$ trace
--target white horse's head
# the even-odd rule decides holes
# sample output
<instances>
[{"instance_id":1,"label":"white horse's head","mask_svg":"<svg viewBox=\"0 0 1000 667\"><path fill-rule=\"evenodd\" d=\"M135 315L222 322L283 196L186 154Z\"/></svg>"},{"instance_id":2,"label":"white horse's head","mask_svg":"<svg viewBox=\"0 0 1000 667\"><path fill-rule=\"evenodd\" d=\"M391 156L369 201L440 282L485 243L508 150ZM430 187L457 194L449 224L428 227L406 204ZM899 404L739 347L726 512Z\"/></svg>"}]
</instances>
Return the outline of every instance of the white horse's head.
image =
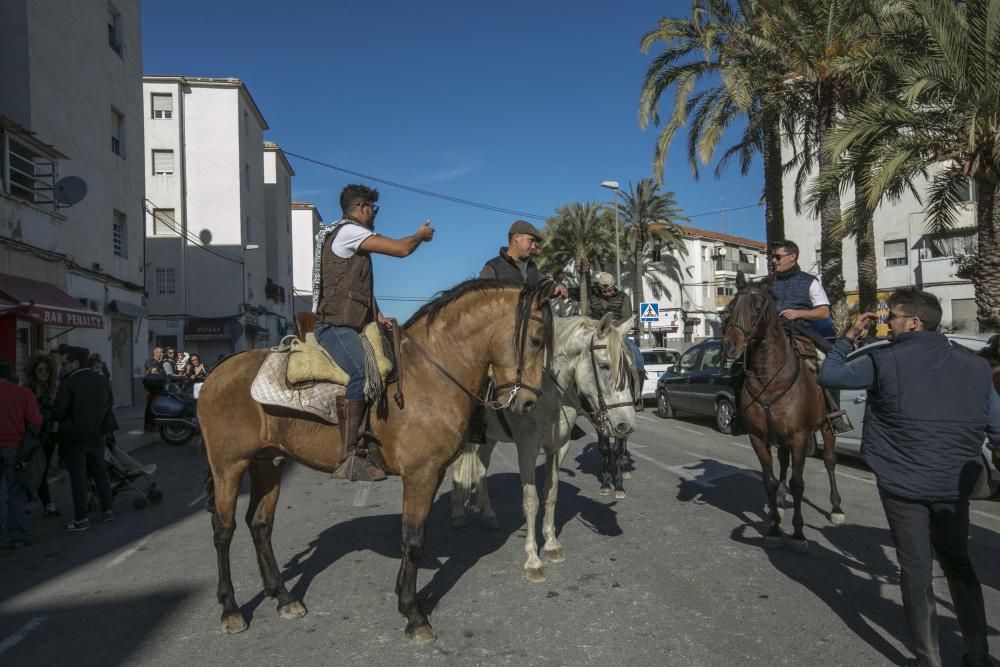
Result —
<instances>
[{"instance_id":1,"label":"white horse's head","mask_svg":"<svg viewBox=\"0 0 1000 667\"><path fill-rule=\"evenodd\" d=\"M624 437L634 429L636 420L633 391L636 375L634 359L623 341L631 326L631 321L627 321L617 327L613 326L611 316L607 315L599 321L584 317L555 318L553 371L565 389L575 388L585 412L604 425L612 436Z\"/></svg>"}]
</instances>

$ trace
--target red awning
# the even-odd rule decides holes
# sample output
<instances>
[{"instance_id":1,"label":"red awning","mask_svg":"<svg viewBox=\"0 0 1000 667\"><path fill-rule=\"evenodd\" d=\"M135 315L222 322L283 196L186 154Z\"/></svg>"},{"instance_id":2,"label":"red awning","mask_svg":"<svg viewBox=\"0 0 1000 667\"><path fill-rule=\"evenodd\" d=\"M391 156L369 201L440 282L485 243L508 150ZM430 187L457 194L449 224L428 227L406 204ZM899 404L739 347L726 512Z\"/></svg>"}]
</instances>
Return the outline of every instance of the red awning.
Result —
<instances>
[{"instance_id":1,"label":"red awning","mask_svg":"<svg viewBox=\"0 0 1000 667\"><path fill-rule=\"evenodd\" d=\"M20 318L36 321L48 326L104 329L104 324L102 315L88 309L79 301L52 284L0 273L0 308L22 306L23 310L17 314Z\"/></svg>"}]
</instances>

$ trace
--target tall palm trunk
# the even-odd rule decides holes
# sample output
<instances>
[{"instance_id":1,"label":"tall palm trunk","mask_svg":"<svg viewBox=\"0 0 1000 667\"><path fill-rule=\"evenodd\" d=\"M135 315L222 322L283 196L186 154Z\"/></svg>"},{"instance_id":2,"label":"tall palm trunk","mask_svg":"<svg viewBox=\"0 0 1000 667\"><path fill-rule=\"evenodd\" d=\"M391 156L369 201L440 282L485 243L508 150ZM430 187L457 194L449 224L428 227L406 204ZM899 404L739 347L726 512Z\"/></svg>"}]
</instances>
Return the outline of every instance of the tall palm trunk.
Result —
<instances>
[{"instance_id":1,"label":"tall palm trunk","mask_svg":"<svg viewBox=\"0 0 1000 667\"><path fill-rule=\"evenodd\" d=\"M874 312L878 304L877 287L877 263L875 251L874 232L874 222L871 214L865 213L864 219L859 221L860 227L856 233L859 304L860 312Z\"/></svg>"},{"instance_id":2,"label":"tall palm trunk","mask_svg":"<svg viewBox=\"0 0 1000 667\"><path fill-rule=\"evenodd\" d=\"M589 302L590 294L590 271L588 262L582 258L578 258L578 264L580 267L580 314L586 316L590 316L590 306Z\"/></svg>"},{"instance_id":3,"label":"tall palm trunk","mask_svg":"<svg viewBox=\"0 0 1000 667\"><path fill-rule=\"evenodd\" d=\"M785 237L783 211L783 191L782 174L781 137L777 122L768 123L764 131L763 144L765 217L766 233L766 239L769 244L782 241Z\"/></svg>"},{"instance_id":4,"label":"tall palm trunk","mask_svg":"<svg viewBox=\"0 0 1000 667\"><path fill-rule=\"evenodd\" d=\"M635 268L633 274L633 315L637 318L639 315L640 304L643 300L643 274L642 257L643 249L645 244L642 235L638 235L634 256Z\"/></svg>"},{"instance_id":5,"label":"tall palm trunk","mask_svg":"<svg viewBox=\"0 0 1000 667\"><path fill-rule=\"evenodd\" d=\"M977 217L978 243L976 269L973 274L973 282L977 307L977 316L981 332L1000 332L1000 185L983 178L976 178Z\"/></svg>"},{"instance_id":6,"label":"tall palm trunk","mask_svg":"<svg viewBox=\"0 0 1000 667\"><path fill-rule=\"evenodd\" d=\"M821 274L822 284L831 303L831 309L834 327L840 330L846 327L848 318L847 305L844 297L845 283L843 275L843 232L838 229L841 215L841 203L838 191L833 191L820 211L821 233ZM816 147L825 146L825 140L835 123L835 108L831 101L831 95L820 93L818 105ZM820 174L829 169L833 158L827 151L817 150Z\"/></svg>"}]
</instances>

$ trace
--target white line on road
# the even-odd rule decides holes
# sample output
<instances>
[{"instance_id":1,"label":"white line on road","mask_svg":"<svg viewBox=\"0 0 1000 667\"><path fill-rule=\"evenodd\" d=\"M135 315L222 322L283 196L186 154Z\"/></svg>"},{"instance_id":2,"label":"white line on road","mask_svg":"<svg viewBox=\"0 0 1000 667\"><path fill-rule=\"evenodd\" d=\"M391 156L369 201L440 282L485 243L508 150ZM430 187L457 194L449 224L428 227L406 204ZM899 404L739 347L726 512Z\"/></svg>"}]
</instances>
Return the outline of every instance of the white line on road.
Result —
<instances>
[{"instance_id":1,"label":"white line on road","mask_svg":"<svg viewBox=\"0 0 1000 667\"><path fill-rule=\"evenodd\" d=\"M142 540L135 546L127 550L112 560L107 566L108 568L116 566L120 564L143 548L144 546L155 533L155 532Z\"/></svg>"},{"instance_id":2,"label":"white line on road","mask_svg":"<svg viewBox=\"0 0 1000 667\"><path fill-rule=\"evenodd\" d=\"M189 503L187 507L193 507L202 502L206 499L207 495L205 492L203 492Z\"/></svg>"},{"instance_id":3,"label":"white line on road","mask_svg":"<svg viewBox=\"0 0 1000 667\"><path fill-rule=\"evenodd\" d=\"M695 435L702 437L704 433L686 427L678 424L673 424L676 428Z\"/></svg>"},{"instance_id":4,"label":"white line on road","mask_svg":"<svg viewBox=\"0 0 1000 667\"><path fill-rule=\"evenodd\" d=\"M366 506L372 483L367 481L361 482L355 494L353 502L353 507L362 507Z\"/></svg>"},{"instance_id":5,"label":"white line on road","mask_svg":"<svg viewBox=\"0 0 1000 667\"><path fill-rule=\"evenodd\" d=\"M43 616L35 618L30 621L0 643L0 655L12 648L23 640L27 634L39 627L48 618Z\"/></svg>"}]
</instances>

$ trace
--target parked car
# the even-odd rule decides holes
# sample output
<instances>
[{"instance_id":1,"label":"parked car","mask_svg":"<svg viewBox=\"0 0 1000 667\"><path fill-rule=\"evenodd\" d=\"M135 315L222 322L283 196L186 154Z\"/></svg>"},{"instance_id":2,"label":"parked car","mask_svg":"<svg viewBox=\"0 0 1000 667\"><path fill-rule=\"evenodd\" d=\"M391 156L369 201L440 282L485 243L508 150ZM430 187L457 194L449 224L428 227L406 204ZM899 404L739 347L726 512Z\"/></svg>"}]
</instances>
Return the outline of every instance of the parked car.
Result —
<instances>
[{"instance_id":1,"label":"parked car","mask_svg":"<svg viewBox=\"0 0 1000 667\"><path fill-rule=\"evenodd\" d=\"M675 365L658 378L655 391L658 415L663 418L673 418L678 413L714 416L717 430L730 435L738 428L736 406L739 383L742 370L740 365L729 360L723 352L720 338L712 338L695 345L682 354Z\"/></svg>"},{"instance_id":2,"label":"parked car","mask_svg":"<svg viewBox=\"0 0 1000 667\"><path fill-rule=\"evenodd\" d=\"M657 381L660 376L674 366L681 355L678 351L660 347L640 350L642 356L647 377L643 384L642 391L642 399L655 399Z\"/></svg>"},{"instance_id":3,"label":"parked car","mask_svg":"<svg viewBox=\"0 0 1000 667\"><path fill-rule=\"evenodd\" d=\"M837 453L860 458L861 441L867 397L867 390L841 390L839 400L841 407L847 412L854 429L838 435L836 441ZM972 498L985 498L994 494L1000 487L1000 475L991 464L991 454L985 440L982 453L985 470L978 483ZM977 352L987 345L990 334L945 334L951 343ZM888 344L888 340L881 340L865 346L848 355L848 362L876 348Z\"/></svg>"}]
</instances>

